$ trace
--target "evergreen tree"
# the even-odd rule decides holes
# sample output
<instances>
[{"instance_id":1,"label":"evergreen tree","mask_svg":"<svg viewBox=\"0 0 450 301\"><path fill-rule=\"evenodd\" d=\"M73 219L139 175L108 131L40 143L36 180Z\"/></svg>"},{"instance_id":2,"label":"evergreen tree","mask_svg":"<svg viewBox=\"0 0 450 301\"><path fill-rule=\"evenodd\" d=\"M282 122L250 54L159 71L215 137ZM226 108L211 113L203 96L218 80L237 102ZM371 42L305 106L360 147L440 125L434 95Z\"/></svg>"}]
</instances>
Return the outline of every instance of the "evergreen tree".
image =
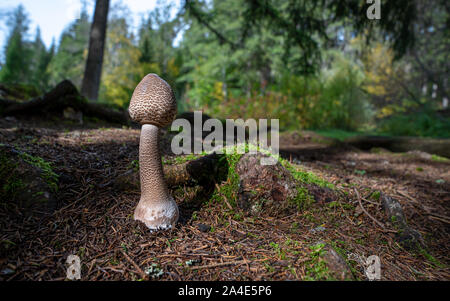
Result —
<instances>
[{"instance_id":1,"label":"evergreen tree","mask_svg":"<svg viewBox=\"0 0 450 301\"><path fill-rule=\"evenodd\" d=\"M50 78L50 84L55 85L65 79L69 79L79 88L81 87L87 55L87 49L89 40L90 24L89 17L85 6L81 13L80 18L75 21L62 33L59 45L49 67L51 75Z\"/></svg>"},{"instance_id":2,"label":"evergreen tree","mask_svg":"<svg viewBox=\"0 0 450 301\"><path fill-rule=\"evenodd\" d=\"M149 13L148 17L142 21L139 31L139 49L141 53L140 61L143 63L144 69L148 73L155 69L154 66L156 64L160 74L173 88L176 95L179 97L183 89L183 84L178 81L181 70L180 50L174 47L174 41L183 25L179 18L172 18L171 14L173 10L173 4L168 4L163 1L158 0L155 9Z\"/></svg>"},{"instance_id":3,"label":"evergreen tree","mask_svg":"<svg viewBox=\"0 0 450 301\"><path fill-rule=\"evenodd\" d=\"M54 49L54 43L48 52L42 40L39 26L36 31L36 35L34 41L30 43L31 50L32 54L30 70L30 82L35 86L41 90L44 90L48 88L48 83L49 75L48 66L52 58Z\"/></svg>"},{"instance_id":4,"label":"evergreen tree","mask_svg":"<svg viewBox=\"0 0 450 301\"><path fill-rule=\"evenodd\" d=\"M142 78L147 72L160 73L156 65L141 61L142 55L134 40L133 34L129 29L129 23L133 21L127 17L131 14L127 7L120 3L118 3L111 8L108 24L108 30L106 42L105 56L103 66L103 73L99 98L100 101L124 107L128 105L135 87Z\"/></svg>"},{"instance_id":5,"label":"evergreen tree","mask_svg":"<svg viewBox=\"0 0 450 301\"><path fill-rule=\"evenodd\" d=\"M0 71L0 82L11 83L29 82L30 78L30 67L32 58L31 57L32 53L26 41L29 25L28 16L23 6L19 5L8 17L7 24L10 30L7 40L4 57L5 57L5 62Z\"/></svg>"},{"instance_id":6,"label":"evergreen tree","mask_svg":"<svg viewBox=\"0 0 450 301\"><path fill-rule=\"evenodd\" d=\"M45 49L45 48L40 51L35 53L36 59L36 65L33 71L34 76L33 83L43 91L47 90L49 88L50 72L49 67L52 60L54 56L55 50L55 41L53 40L49 50Z\"/></svg>"}]
</instances>

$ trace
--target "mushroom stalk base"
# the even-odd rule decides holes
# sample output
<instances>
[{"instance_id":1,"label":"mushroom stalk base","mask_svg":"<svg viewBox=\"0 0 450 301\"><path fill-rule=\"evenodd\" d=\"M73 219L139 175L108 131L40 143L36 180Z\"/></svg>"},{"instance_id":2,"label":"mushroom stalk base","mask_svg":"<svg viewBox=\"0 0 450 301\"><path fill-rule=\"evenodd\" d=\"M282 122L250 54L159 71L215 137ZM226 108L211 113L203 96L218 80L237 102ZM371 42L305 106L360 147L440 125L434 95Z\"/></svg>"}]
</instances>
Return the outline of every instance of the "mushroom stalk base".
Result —
<instances>
[{"instance_id":1,"label":"mushroom stalk base","mask_svg":"<svg viewBox=\"0 0 450 301\"><path fill-rule=\"evenodd\" d=\"M152 230L164 230L172 228L178 220L179 214L177 205L169 193L164 177L159 145L159 128L150 124L146 124L142 126L140 141L139 152L140 178L141 184L141 198L134 212L134 219L145 223L148 228Z\"/></svg>"}]
</instances>

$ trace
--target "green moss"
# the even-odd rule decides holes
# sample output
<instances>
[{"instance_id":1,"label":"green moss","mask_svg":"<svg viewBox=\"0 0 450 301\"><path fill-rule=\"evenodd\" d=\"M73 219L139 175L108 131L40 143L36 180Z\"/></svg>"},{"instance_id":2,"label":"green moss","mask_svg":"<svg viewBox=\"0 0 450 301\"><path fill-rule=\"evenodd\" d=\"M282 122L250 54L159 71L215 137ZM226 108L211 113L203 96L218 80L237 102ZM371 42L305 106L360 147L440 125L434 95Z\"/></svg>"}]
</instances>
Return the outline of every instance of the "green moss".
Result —
<instances>
[{"instance_id":1,"label":"green moss","mask_svg":"<svg viewBox=\"0 0 450 301\"><path fill-rule=\"evenodd\" d=\"M35 157L30 155L26 153L20 153L20 156L25 162L38 168L42 171L42 177L53 191L56 192L58 191L58 180L59 176L55 173L54 173L50 162L45 161L43 158L39 157Z\"/></svg>"},{"instance_id":2,"label":"green moss","mask_svg":"<svg viewBox=\"0 0 450 301\"><path fill-rule=\"evenodd\" d=\"M311 251L309 260L307 263L305 280L309 281L326 280L331 280L329 270L326 263L323 259L323 255L327 252L324 250L325 244L321 243L320 244L314 245L310 247Z\"/></svg>"},{"instance_id":3,"label":"green moss","mask_svg":"<svg viewBox=\"0 0 450 301\"><path fill-rule=\"evenodd\" d=\"M291 225L291 230L295 230L294 231L300 228L300 224L297 222L293 222Z\"/></svg>"},{"instance_id":4,"label":"green moss","mask_svg":"<svg viewBox=\"0 0 450 301\"><path fill-rule=\"evenodd\" d=\"M178 156L170 159L163 158L162 161L163 164L166 165L181 164L190 161L198 159L203 156L207 155L207 153L203 153L201 154L190 154L182 156Z\"/></svg>"},{"instance_id":5,"label":"green moss","mask_svg":"<svg viewBox=\"0 0 450 301\"><path fill-rule=\"evenodd\" d=\"M0 152L0 185L1 183L0 198L2 200L13 200L16 198L16 194L25 186L22 181L14 172L14 171L17 166L17 162L13 162L12 160L9 160L7 156L2 152Z\"/></svg>"},{"instance_id":6,"label":"green moss","mask_svg":"<svg viewBox=\"0 0 450 301\"><path fill-rule=\"evenodd\" d=\"M442 162L450 162L450 159L436 155L432 155L431 158L433 161Z\"/></svg>"},{"instance_id":7,"label":"green moss","mask_svg":"<svg viewBox=\"0 0 450 301\"><path fill-rule=\"evenodd\" d=\"M311 196L308 190L304 187L301 187L297 188L297 193L296 197L288 201L292 204L293 204L300 210L308 208L314 201L314 200L313 196Z\"/></svg>"},{"instance_id":8,"label":"green moss","mask_svg":"<svg viewBox=\"0 0 450 301\"><path fill-rule=\"evenodd\" d=\"M314 184L320 187L324 188L335 189L335 186L311 172L307 172L293 166L286 160L281 158L279 161L293 176L294 178L302 184ZM309 207L314 201L314 197L311 195L306 187L298 187L297 190L297 194L295 198L289 201L296 205L298 209L305 209Z\"/></svg>"},{"instance_id":9,"label":"green moss","mask_svg":"<svg viewBox=\"0 0 450 301\"><path fill-rule=\"evenodd\" d=\"M335 186L311 172L307 172L295 167L286 160L281 158L279 160L282 165L292 174L294 178L302 183L307 184L315 184L321 187L325 188L335 189Z\"/></svg>"},{"instance_id":10,"label":"green moss","mask_svg":"<svg viewBox=\"0 0 450 301\"><path fill-rule=\"evenodd\" d=\"M269 245L270 247L274 249L278 257L282 260L286 260L286 254L285 250L282 249L278 243L271 242Z\"/></svg>"},{"instance_id":11,"label":"green moss","mask_svg":"<svg viewBox=\"0 0 450 301\"><path fill-rule=\"evenodd\" d=\"M366 174L366 171L364 170L356 170L353 172L359 175L361 175L361 176Z\"/></svg>"},{"instance_id":12,"label":"green moss","mask_svg":"<svg viewBox=\"0 0 450 301\"><path fill-rule=\"evenodd\" d=\"M242 156L243 155L238 153L235 147L233 153L226 153L220 160L226 160L228 165L227 178L224 184L220 188L220 190L215 190L211 198L212 201L222 202L225 197L227 201L232 207L236 207L236 201L239 185L240 179L239 175L236 171L237 164Z\"/></svg>"},{"instance_id":13,"label":"green moss","mask_svg":"<svg viewBox=\"0 0 450 301\"><path fill-rule=\"evenodd\" d=\"M370 149L370 152L374 154L384 154L391 153L387 150L379 147L374 147Z\"/></svg>"},{"instance_id":14,"label":"green moss","mask_svg":"<svg viewBox=\"0 0 450 301\"><path fill-rule=\"evenodd\" d=\"M361 135L361 133L342 130L336 129L329 129L327 130L316 130L315 132L320 135L325 137L337 139L337 140L344 141L345 139Z\"/></svg>"},{"instance_id":15,"label":"green moss","mask_svg":"<svg viewBox=\"0 0 450 301\"><path fill-rule=\"evenodd\" d=\"M430 254L424 249L420 247L419 246L419 251L421 255L422 255L431 263L436 267L440 268L444 268L447 267L438 260Z\"/></svg>"},{"instance_id":16,"label":"green moss","mask_svg":"<svg viewBox=\"0 0 450 301\"><path fill-rule=\"evenodd\" d=\"M139 170L139 160L134 160L129 164L128 168L132 169L136 172L140 171Z\"/></svg>"},{"instance_id":17,"label":"green moss","mask_svg":"<svg viewBox=\"0 0 450 301\"><path fill-rule=\"evenodd\" d=\"M379 200L381 196L381 192L380 191L377 191L373 192L370 196L370 198L377 201Z\"/></svg>"}]
</instances>

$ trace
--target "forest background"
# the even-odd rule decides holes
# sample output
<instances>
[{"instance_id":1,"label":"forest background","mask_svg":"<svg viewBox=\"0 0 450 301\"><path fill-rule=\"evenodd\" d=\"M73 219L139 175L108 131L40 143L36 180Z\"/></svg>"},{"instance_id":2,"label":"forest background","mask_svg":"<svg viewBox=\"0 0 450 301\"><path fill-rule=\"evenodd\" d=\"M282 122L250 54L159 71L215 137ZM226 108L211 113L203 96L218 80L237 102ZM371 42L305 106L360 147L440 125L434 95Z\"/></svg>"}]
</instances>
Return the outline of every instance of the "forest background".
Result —
<instances>
[{"instance_id":1,"label":"forest background","mask_svg":"<svg viewBox=\"0 0 450 301\"><path fill-rule=\"evenodd\" d=\"M352 13L329 1L280 1L209 0L205 1L188 1L173 15L174 4L158 1L155 9L142 18L137 32L132 30L133 18L125 1L113 4L109 9L106 43L98 102L116 108L127 108L135 86L147 73L157 73L171 84L177 96L180 112L198 110L217 118L278 118L282 130L312 129L326 135L346 137L362 132L390 135L439 137L450 138L450 121L448 104L449 38L449 5L445 0L410 1L411 5L402 8L402 1L382 13L381 20L366 20L362 26L358 20L364 18L365 1L353 1ZM42 42L40 29L30 33L28 12L22 5L2 16L7 19L7 39L0 67L0 83L19 86L31 96L41 94L65 79L69 79L81 90L88 49L92 18L85 6L79 17L67 26L59 38L49 48ZM394 32L401 32L406 25L411 36L398 38ZM293 33L289 24L296 24Z\"/></svg>"}]
</instances>

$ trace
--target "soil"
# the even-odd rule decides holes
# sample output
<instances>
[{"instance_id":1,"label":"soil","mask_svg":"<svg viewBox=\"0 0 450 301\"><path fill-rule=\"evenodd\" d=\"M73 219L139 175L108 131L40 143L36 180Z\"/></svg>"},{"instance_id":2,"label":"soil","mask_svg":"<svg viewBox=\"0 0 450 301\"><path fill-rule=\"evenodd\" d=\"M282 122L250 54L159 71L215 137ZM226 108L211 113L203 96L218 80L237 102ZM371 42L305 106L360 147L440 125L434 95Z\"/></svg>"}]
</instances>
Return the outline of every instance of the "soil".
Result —
<instances>
[{"instance_id":1,"label":"soil","mask_svg":"<svg viewBox=\"0 0 450 301\"><path fill-rule=\"evenodd\" d=\"M296 280L321 278L313 272L315 263L311 246L321 241L331 246L347 261L355 279L366 280L363 262L357 259L377 255L381 260L381 280L449 280L450 188L450 163L438 161L420 156L377 151L373 152L340 146L332 146L327 139L297 133L282 136L280 153L296 167L314 173L334 185L342 197L320 197L321 193L311 205L281 217L261 215L255 217L238 208L232 208L225 202L210 202L212 191L199 187L177 187L171 190L180 208L181 218L175 229L164 232L150 233L143 224L133 220L133 212L140 196L139 189L114 187L115 178L129 170L138 159L139 129L89 122L82 125L65 121L40 121L36 119L1 118L0 123L0 143L9 145L52 163L53 170L60 176L54 211L45 213L27 211L11 203L0 201L0 237L1 241L0 280L65 280L68 266L66 262L69 255L78 255L81 260L81 276L83 280ZM419 232L424 239L427 247L407 249L398 241L396 228L386 217L379 196L380 191L398 200L402 206L409 226ZM163 147L165 157L172 157L166 143Z\"/></svg>"}]
</instances>

